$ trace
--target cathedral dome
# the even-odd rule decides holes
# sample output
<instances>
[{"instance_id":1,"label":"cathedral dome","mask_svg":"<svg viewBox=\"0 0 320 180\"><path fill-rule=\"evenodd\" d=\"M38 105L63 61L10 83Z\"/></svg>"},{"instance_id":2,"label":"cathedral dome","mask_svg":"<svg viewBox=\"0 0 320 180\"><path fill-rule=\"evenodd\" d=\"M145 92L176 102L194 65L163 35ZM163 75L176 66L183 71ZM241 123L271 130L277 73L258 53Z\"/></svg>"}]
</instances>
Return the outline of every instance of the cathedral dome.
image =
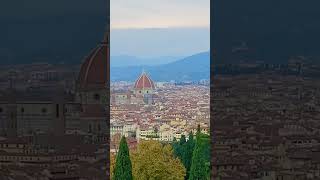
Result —
<instances>
[{"instance_id":1,"label":"cathedral dome","mask_svg":"<svg viewBox=\"0 0 320 180\"><path fill-rule=\"evenodd\" d=\"M137 89L153 89L151 90L155 89L155 87L154 83L148 75L144 72L140 75L140 76L135 83L135 84L134 88Z\"/></svg>"},{"instance_id":2,"label":"cathedral dome","mask_svg":"<svg viewBox=\"0 0 320 180\"><path fill-rule=\"evenodd\" d=\"M109 73L108 75L109 57L109 37L107 33L106 33L104 38L102 42L95 48L91 51L91 52L85 59L81 67L78 78L78 87L80 90L97 89L106 89Z\"/></svg>"}]
</instances>

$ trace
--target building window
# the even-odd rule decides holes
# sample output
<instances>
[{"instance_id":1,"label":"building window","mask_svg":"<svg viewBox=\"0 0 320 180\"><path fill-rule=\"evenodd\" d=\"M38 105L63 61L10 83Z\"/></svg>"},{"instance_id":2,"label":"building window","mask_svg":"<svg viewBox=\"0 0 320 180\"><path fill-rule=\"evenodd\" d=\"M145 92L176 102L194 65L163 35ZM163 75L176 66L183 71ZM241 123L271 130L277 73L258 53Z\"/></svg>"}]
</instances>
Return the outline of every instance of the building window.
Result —
<instances>
[{"instance_id":1,"label":"building window","mask_svg":"<svg viewBox=\"0 0 320 180\"><path fill-rule=\"evenodd\" d=\"M100 101L100 95L99 94L95 94L94 97L94 99L98 101L99 99Z\"/></svg>"},{"instance_id":2,"label":"building window","mask_svg":"<svg viewBox=\"0 0 320 180\"><path fill-rule=\"evenodd\" d=\"M1 112L2 114L3 110L0 106L0 114Z\"/></svg>"},{"instance_id":3,"label":"building window","mask_svg":"<svg viewBox=\"0 0 320 180\"><path fill-rule=\"evenodd\" d=\"M22 106L21 111L22 114L23 112L24 114L25 110Z\"/></svg>"}]
</instances>

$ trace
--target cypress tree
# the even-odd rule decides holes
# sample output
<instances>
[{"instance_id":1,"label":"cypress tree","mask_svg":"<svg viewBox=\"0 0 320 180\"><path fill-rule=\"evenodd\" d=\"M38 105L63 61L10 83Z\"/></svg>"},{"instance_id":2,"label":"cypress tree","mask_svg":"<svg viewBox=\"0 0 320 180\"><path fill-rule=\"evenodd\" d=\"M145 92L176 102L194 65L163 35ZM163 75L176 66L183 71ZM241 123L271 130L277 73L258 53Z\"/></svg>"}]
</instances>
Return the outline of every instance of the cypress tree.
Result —
<instances>
[{"instance_id":1,"label":"cypress tree","mask_svg":"<svg viewBox=\"0 0 320 180\"><path fill-rule=\"evenodd\" d=\"M185 144L186 148L185 146L185 151L183 159L183 164L184 164L187 171L186 179L188 179L191 166L193 153L194 147L194 142L193 133L191 132L190 131L189 136L187 143Z\"/></svg>"},{"instance_id":2,"label":"cypress tree","mask_svg":"<svg viewBox=\"0 0 320 180\"><path fill-rule=\"evenodd\" d=\"M174 139L173 146L175 156L178 157L183 163L183 158L182 160L184 151L184 145L186 144L186 140L185 135L182 135L180 139L180 141L176 141L176 139Z\"/></svg>"},{"instance_id":3,"label":"cypress tree","mask_svg":"<svg viewBox=\"0 0 320 180\"><path fill-rule=\"evenodd\" d=\"M179 147L179 143L176 139L175 136L172 143L172 145L175 157L178 157Z\"/></svg>"},{"instance_id":4,"label":"cypress tree","mask_svg":"<svg viewBox=\"0 0 320 180\"><path fill-rule=\"evenodd\" d=\"M207 135L199 133L197 133L196 142L193 153L192 157L192 161L190 171L189 180L206 180L210 179L210 174L208 174L208 168L210 168L210 137Z\"/></svg>"},{"instance_id":5,"label":"cypress tree","mask_svg":"<svg viewBox=\"0 0 320 180\"><path fill-rule=\"evenodd\" d=\"M200 124L198 124L197 131L196 135L199 135L201 132Z\"/></svg>"},{"instance_id":6,"label":"cypress tree","mask_svg":"<svg viewBox=\"0 0 320 180\"><path fill-rule=\"evenodd\" d=\"M192 163L190 171L189 180L207 180L207 172L206 163L203 157L201 152L201 148L200 147L196 147L194 151L192 159Z\"/></svg>"},{"instance_id":7,"label":"cypress tree","mask_svg":"<svg viewBox=\"0 0 320 180\"><path fill-rule=\"evenodd\" d=\"M121 139L118 153L116 158L116 162L114 170L113 178L111 179L116 180L131 180L133 179L132 172L132 166L129 153L129 149L126 140L127 139L123 136Z\"/></svg>"},{"instance_id":8,"label":"cypress tree","mask_svg":"<svg viewBox=\"0 0 320 180\"><path fill-rule=\"evenodd\" d=\"M182 145L186 143L186 139L185 135L182 135L180 141L180 145Z\"/></svg>"},{"instance_id":9,"label":"cypress tree","mask_svg":"<svg viewBox=\"0 0 320 180\"><path fill-rule=\"evenodd\" d=\"M184 161L183 156L184 158L185 149L186 139L185 135L182 135L179 142L177 152L178 150L177 155L183 164Z\"/></svg>"}]
</instances>

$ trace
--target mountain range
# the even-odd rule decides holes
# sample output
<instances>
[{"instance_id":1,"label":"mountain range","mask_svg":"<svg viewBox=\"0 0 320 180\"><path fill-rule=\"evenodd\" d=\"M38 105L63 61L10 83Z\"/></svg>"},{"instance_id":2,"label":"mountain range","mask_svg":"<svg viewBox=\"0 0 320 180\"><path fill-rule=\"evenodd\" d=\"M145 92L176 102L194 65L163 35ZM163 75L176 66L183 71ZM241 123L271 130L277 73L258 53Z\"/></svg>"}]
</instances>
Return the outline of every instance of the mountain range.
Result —
<instances>
[{"instance_id":1,"label":"mountain range","mask_svg":"<svg viewBox=\"0 0 320 180\"><path fill-rule=\"evenodd\" d=\"M115 67L111 68L111 81L134 81L140 75L143 70L149 74L153 80L158 81L172 81L170 80L179 81L197 81L203 79L209 79L210 75L210 52L202 52L197 54L196 54L180 59L176 61L160 65L152 65L154 66L147 65L133 66L119 67Z\"/></svg>"},{"instance_id":2,"label":"mountain range","mask_svg":"<svg viewBox=\"0 0 320 180\"><path fill-rule=\"evenodd\" d=\"M142 58L134 56L124 55L121 55L117 56L111 56L110 64L112 68L115 67L135 66L149 65L147 66L149 66L166 64L172 62L177 61L175 60L180 59L183 57L169 56L158 57L146 58Z\"/></svg>"}]
</instances>

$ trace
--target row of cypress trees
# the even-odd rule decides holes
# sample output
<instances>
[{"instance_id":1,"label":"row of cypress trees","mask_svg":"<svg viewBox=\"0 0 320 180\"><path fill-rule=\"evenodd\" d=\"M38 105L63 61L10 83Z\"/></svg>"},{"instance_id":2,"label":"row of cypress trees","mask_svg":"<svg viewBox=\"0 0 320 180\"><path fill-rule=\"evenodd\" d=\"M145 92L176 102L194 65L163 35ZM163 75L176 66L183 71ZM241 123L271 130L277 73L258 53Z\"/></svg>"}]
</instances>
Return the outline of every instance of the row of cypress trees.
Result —
<instances>
[{"instance_id":1,"label":"row of cypress trees","mask_svg":"<svg viewBox=\"0 0 320 180\"><path fill-rule=\"evenodd\" d=\"M186 141L186 137L182 134L180 141L178 142L174 139L173 145L174 151L176 156L181 160L185 167L187 172L185 179L188 180L209 180L210 178L210 139L208 135L201 133L200 129L200 125L198 127L195 140L192 133L189 134L188 141Z\"/></svg>"}]
</instances>

